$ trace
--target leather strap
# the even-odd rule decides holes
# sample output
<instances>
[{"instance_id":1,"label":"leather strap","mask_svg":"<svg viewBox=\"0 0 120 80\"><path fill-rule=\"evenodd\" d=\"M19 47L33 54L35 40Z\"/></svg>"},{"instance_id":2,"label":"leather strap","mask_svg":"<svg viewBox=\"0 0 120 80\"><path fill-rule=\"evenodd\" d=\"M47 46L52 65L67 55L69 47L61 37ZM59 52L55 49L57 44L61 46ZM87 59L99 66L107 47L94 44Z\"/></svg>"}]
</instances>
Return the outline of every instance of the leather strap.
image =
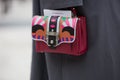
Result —
<instances>
[{"instance_id":1,"label":"leather strap","mask_svg":"<svg viewBox=\"0 0 120 80\"><path fill-rule=\"evenodd\" d=\"M59 17L57 16L51 16L48 21L49 22L47 28L47 42L50 48L55 48L58 43L58 39L59 35L58 37L59 33Z\"/></svg>"}]
</instances>

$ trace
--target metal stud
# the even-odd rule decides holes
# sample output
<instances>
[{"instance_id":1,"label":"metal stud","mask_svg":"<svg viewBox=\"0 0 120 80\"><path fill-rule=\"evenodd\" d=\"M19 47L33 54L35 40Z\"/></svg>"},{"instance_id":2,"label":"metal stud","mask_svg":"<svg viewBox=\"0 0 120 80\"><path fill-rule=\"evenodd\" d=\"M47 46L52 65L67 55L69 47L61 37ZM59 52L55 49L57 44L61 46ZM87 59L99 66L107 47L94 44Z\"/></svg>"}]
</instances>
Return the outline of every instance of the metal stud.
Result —
<instances>
[{"instance_id":1,"label":"metal stud","mask_svg":"<svg viewBox=\"0 0 120 80\"><path fill-rule=\"evenodd\" d=\"M50 43L53 44L53 40L50 40Z\"/></svg>"}]
</instances>

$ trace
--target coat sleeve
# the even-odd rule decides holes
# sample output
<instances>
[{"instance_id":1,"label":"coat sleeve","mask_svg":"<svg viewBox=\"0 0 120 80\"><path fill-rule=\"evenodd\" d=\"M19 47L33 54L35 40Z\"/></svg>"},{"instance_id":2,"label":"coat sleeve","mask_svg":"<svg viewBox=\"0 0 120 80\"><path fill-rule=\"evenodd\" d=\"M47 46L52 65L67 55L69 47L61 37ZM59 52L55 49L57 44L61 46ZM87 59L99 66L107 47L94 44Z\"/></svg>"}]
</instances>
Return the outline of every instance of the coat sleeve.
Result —
<instances>
[{"instance_id":1,"label":"coat sleeve","mask_svg":"<svg viewBox=\"0 0 120 80\"><path fill-rule=\"evenodd\" d=\"M48 80L47 75L46 63L45 58L45 54L36 53L35 48L35 41L31 41L33 42L32 45L32 58L31 69L31 73L30 80ZM33 0L33 16L36 15L40 15L41 14L40 9L40 0Z\"/></svg>"}]
</instances>

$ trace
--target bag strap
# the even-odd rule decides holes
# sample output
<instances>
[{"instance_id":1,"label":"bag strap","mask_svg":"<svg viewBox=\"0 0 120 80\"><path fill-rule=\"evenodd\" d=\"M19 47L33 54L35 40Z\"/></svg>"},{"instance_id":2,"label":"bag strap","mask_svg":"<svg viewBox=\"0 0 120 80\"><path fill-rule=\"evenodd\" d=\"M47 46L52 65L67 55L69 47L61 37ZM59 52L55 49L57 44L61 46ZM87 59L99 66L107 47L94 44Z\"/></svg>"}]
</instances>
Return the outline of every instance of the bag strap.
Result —
<instances>
[{"instance_id":1,"label":"bag strap","mask_svg":"<svg viewBox=\"0 0 120 80\"><path fill-rule=\"evenodd\" d=\"M47 42L49 47L51 48L55 48L58 43L59 31L59 17L57 16L51 16L48 21L47 30L47 36L46 34L47 38Z\"/></svg>"},{"instance_id":2,"label":"bag strap","mask_svg":"<svg viewBox=\"0 0 120 80\"><path fill-rule=\"evenodd\" d=\"M69 9L72 11L73 14L73 17L77 17L77 12L76 8L73 7Z\"/></svg>"}]
</instances>

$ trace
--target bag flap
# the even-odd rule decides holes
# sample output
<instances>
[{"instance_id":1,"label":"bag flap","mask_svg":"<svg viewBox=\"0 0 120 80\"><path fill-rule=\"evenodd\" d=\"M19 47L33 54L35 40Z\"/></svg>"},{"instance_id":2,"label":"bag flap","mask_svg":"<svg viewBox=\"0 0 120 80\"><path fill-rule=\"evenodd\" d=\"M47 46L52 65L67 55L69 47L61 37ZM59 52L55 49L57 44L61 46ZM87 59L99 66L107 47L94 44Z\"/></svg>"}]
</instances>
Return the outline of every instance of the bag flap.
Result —
<instances>
[{"instance_id":1,"label":"bag flap","mask_svg":"<svg viewBox=\"0 0 120 80\"><path fill-rule=\"evenodd\" d=\"M62 43L73 43L75 41L76 33L76 27L78 18L64 17L60 17L59 24L58 28L59 26L58 44L56 46L60 45ZM42 41L46 43L47 44L48 44L47 41L46 36L47 32L47 28L49 25L49 18L52 16L34 16L32 20L32 36L33 40ZM49 26L54 28L54 25L51 25ZM54 22L54 19L53 20Z\"/></svg>"}]
</instances>

